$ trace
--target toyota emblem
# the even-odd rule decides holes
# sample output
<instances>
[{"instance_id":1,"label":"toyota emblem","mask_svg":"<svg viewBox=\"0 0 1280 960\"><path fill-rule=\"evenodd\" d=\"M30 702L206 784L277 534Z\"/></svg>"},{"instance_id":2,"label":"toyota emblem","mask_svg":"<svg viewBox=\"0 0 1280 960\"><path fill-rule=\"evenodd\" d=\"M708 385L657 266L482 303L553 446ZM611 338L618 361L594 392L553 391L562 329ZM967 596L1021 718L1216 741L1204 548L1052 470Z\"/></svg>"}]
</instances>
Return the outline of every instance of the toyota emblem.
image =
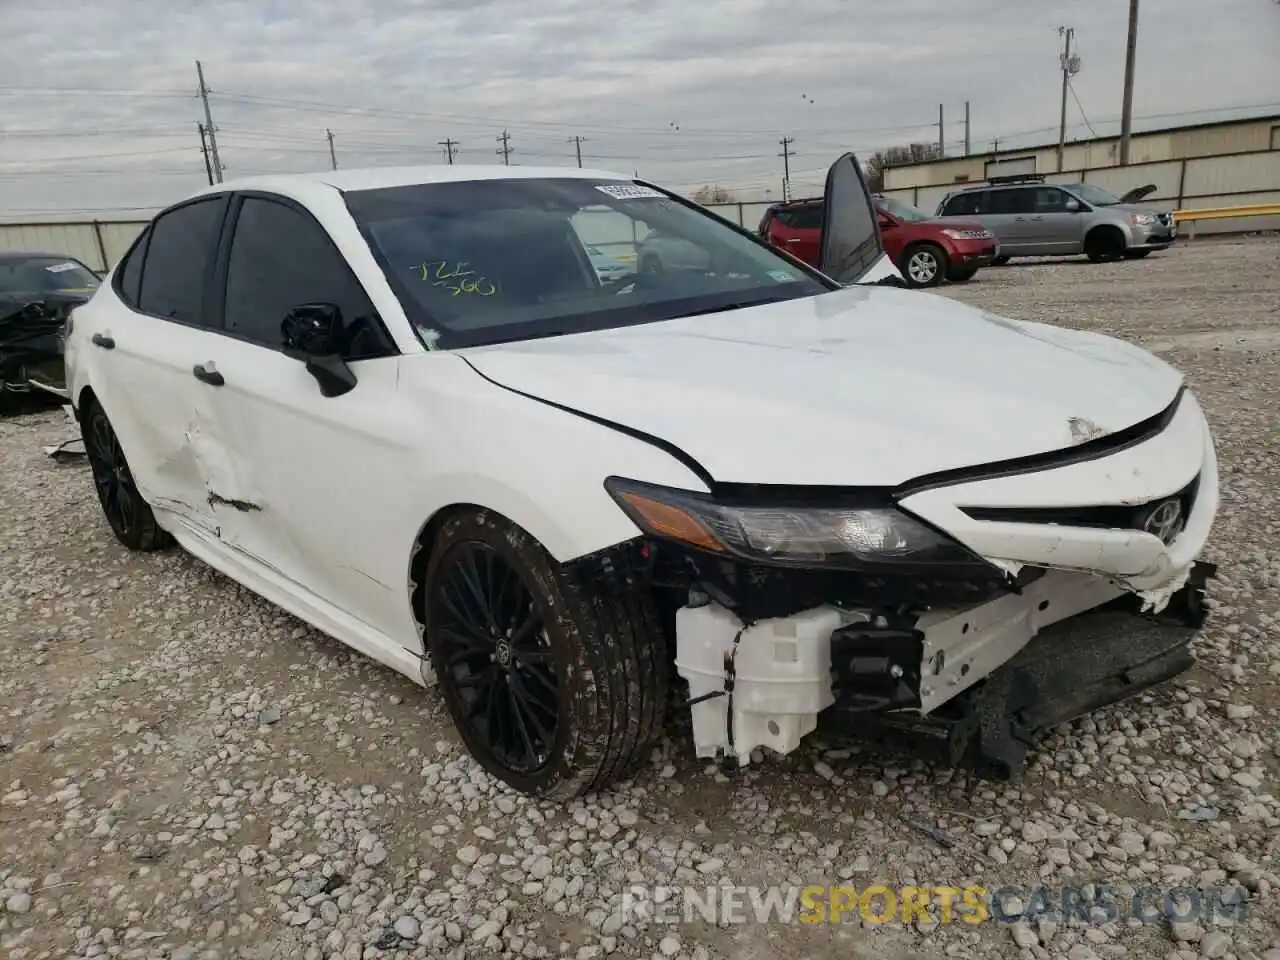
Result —
<instances>
[{"instance_id":1,"label":"toyota emblem","mask_svg":"<svg viewBox=\"0 0 1280 960\"><path fill-rule=\"evenodd\" d=\"M1141 525L1142 530L1155 536L1168 546L1181 533L1183 526L1183 511L1181 501L1175 497L1158 504L1149 511Z\"/></svg>"}]
</instances>

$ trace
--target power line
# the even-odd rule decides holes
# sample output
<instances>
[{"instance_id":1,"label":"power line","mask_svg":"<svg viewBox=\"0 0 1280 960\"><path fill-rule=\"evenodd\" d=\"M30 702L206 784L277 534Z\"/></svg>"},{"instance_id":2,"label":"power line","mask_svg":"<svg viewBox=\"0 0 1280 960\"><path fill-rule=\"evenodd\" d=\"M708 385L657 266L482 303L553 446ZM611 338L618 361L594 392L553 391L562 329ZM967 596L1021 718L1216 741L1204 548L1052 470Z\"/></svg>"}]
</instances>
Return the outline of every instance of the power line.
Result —
<instances>
[{"instance_id":1,"label":"power line","mask_svg":"<svg viewBox=\"0 0 1280 960\"><path fill-rule=\"evenodd\" d=\"M1096 138L1099 136L1093 127L1074 88L1074 85L1068 82L1068 89L1079 110L1084 123L1092 135Z\"/></svg>"}]
</instances>

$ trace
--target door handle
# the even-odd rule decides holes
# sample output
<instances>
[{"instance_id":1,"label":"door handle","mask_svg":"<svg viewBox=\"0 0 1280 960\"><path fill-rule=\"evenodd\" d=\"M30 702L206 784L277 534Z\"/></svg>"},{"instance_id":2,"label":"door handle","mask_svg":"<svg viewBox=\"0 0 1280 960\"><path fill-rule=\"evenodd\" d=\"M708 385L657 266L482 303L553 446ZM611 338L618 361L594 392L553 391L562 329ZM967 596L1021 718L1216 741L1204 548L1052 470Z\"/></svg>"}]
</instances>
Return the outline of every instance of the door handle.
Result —
<instances>
[{"instance_id":1,"label":"door handle","mask_svg":"<svg viewBox=\"0 0 1280 960\"><path fill-rule=\"evenodd\" d=\"M1027 219L1026 218L1022 216L1019 216L1015 217L1015 222L1023 222Z\"/></svg>"},{"instance_id":2,"label":"door handle","mask_svg":"<svg viewBox=\"0 0 1280 960\"><path fill-rule=\"evenodd\" d=\"M785 240L785 243L790 244L796 244L804 241L800 238L789 238Z\"/></svg>"},{"instance_id":3,"label":"door handle","mask_svg":"<svg viewBox=\"0 0 1280 960\"><path fill-rule=\"evenodd\" d=\"M93 344L101 348L109 350L115 348L115 342L112 337L100 333L96 333L90 338Z\"/></svg>"},{"instance_id":4,"label":"door handle","mask_svg":"<svg viewBox=\"0 0 1280 960\"><path fill-rule=\"evenodd\" d=\"M193 375L199 380L213 386L222 386L225 382L223 375L215 369L212 362L207 362L204 364L198 364L193 367Z\"/></svg>"}]
</instances>

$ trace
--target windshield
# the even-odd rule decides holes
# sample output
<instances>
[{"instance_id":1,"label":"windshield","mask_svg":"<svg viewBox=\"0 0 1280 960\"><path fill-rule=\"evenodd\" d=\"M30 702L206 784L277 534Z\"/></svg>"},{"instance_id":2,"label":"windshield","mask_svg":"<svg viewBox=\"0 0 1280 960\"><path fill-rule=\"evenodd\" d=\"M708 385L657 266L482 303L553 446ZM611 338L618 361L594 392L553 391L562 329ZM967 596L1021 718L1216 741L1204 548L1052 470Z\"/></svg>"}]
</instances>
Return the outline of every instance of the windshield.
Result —
<instances>
[{"instance_id":1,"label":"windshield","mask_svg":"<svg viewBox=\"0 0 1280 960\"><path fill-rule=\"evenodd\" d=\"M346 193L345 202L427 347L453 348L612 328L810 296L836 288L831 283L709 212L637 183L595 179L514 178L413 185ZM628 267L624 271L600 272L601 254Z\"/></svg>"},{"instance_id":2,"label":"windshield","mask_svg":"<svg viewBox=\"0 0 1280 960\"><path fill-rule=\"evenodd\" d=\"M83 294L92 293L100 284L99 278L80 262L64 258L32 257L0 260L0 295L34 295L52 293L64 293Z\"/></svg>"},{"instance_id":3,"label":"windshield","mask_svg":"<svg viewBox=\"0 0 1280 960\"><path fill-rule=\"evenodd\" d=\"M907 221L924 221L932 218L915 207L895 198L887 197L882 197L875 200L878 206L896 218Z\"/></svg>"},{"instance_id":4,"label":"windshield","mask_svg":"<svg viewBox=\"0 0 1280 960\"><path fill-rule=\"evenodd\" d=\"M1069 188L1078 198L1093 206L1107 206L1119 204L1121 200L1108 192L1096 186L1089 184L1076 184Z\"/></svg>"}]
</instances>

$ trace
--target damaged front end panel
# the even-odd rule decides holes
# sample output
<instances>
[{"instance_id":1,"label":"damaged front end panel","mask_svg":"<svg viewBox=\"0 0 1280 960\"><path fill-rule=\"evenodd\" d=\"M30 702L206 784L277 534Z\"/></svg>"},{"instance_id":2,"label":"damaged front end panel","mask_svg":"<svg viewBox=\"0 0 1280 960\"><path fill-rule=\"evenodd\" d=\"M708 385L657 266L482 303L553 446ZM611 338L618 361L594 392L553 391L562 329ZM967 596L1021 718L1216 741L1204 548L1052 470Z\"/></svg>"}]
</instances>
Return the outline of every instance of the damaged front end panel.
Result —
<instances>
[{"instance_id":1,"label":"damaged front end panel","mask_svg":"<svg viewBox=\"0 0 1280 960\"><path fill-rule=\"evenodd\" d=\"M36 300L0 299L0 394L27 394L37 390L67 399L63 357L64 351L66 322L71 310L85 302L83 297L52 295Z\"/></svg>"},{"instance_id":2,"label":"damaged front end panel","mask_svg":"<svg viewBox=\"0 0 1280 960\"><path fill-rule=\"evenodd\" d=\"M821 724L876 737L910 736L950 764L965 762L983 775L1006 779L1020 776L1028 749L1052 727L1155 686L1191 667L1190 640L1205 621L1205 588L1214 566L1196 561L1217 507L1216 469L1210 452L1197 482L1155 501L1096 518L1055 511L971 519L1027 532L1005 539L1029 554L1072 535L1076 556L1084 556L1093 537L1111 568L1029 561L1018 552L1008 561L982 555L881 491L810 491L718 488L714 495L667 489L613 478L605 486L647 536L581 563L605 564L613 580L624 568L631 583L642 576L666 602L666 623L678 673L687 683L696 754L746 764L757 747L788 754Z\"/></svg>"},{"instance_id":3,"label":"damaged front end panel","mask_svg":"<svg viewBox=\"0 0 1280 960\"><path fill-rule=\"evenodd\" d=\"M1197 563L1189 579L1160 614L1143 613L1141 600L1106 578L1043 569L998 596L974 603L906 612L872 608L852 609L829 603L787 616L748 620L696 588L675 615L676 667L688 684L696 755L746 764L757 746L787 754L820 725L871 737L909 737L949 764L968 763L983 775L1003 779L1018 778L1028 749L1051 727L1125 699L1181 673L1194 663L1188 644L1205 619L1204 592L1213 566Z\"/></svg>"}]
</instances>

